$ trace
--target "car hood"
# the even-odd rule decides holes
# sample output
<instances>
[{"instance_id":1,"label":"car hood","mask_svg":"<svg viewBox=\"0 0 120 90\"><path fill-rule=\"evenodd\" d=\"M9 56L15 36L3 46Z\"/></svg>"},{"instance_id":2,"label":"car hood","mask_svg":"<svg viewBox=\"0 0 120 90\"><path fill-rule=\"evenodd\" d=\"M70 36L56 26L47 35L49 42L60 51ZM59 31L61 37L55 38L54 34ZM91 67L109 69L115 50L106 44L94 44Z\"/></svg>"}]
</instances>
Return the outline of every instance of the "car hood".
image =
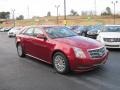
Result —
<instances>
[{"instance_id":1,"label":"car hood","mask_svg":"<svg viewBox=\"0 0 120 90\"><path fill-rule=\"evenodd\" d=\"M120 32L102 32L98 35L105 38L120 38Z\"/></svg>"},{"instance_id":2,"label":"car hood","mask_svg":"<svg viewBox=\"0 0 120 90\"><path fill-rule=\"evenodd\" d=\"M99 42L97 41L86 37L78 36L73 36L75 37L70 37L62 38L54 39L57 41L61 43L64 43L70 45L74 47L76 47L84 49L89 49L98 48L104 46Z\"/></svg>"},{"instance_id":3,"label":"car hood","mask_svg":"<svg viewBox=\"0 0 120 90\"><path fill-rule=\"evenodd\" d=\"M15 33L19 30L11 30L8 32L12 33L10 32Z\"/></svg>"}]
</instances>

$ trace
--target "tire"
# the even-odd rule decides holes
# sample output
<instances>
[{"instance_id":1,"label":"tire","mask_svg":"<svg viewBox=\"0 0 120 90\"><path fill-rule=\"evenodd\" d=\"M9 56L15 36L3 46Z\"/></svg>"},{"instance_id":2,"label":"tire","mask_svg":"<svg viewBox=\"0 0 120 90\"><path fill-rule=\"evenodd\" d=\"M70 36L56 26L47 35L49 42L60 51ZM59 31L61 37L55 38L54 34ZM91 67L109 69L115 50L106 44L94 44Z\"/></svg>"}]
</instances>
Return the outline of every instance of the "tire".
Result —
<instances>
[{"instance_id":1,"label":"tire","mask_svg":"<svg viewBox=\"0 0 120 90\"><path fill-rule=\"evenodd\" d=\"M85 33L82 33L82 36L86 37Z\"/></svg>"},{"instance_id":2,"label":"tire","mask_svg":"<svg viewBox=\"0 0 120 90\"><path fill-rule=\"evenodd\" d=\"M17 52L19 57L25 57L25 54L21 45L22 44L18 44L17 47Z\"/></svg>"},{"instance_id":3,"label":"tire","mask_svg":"<svg viewBox=\"0 0 120 90\"><path fill-rule=\"evenodd\" d=\"M11 36L7 36L10 38L11 38Z\"/></svg>"},{"instance_id":4,"label":"tire","mask_svg":"<svg viewBox=\"0 0 120 90\"><path fill-rule=\"evenodd\" d=\"M58 52L54 54L53 59L53 65L56 71L61 74L67 74L70 70L69 64L68 60L64 54L60 52Z\"/></svg>"}]
</instances>

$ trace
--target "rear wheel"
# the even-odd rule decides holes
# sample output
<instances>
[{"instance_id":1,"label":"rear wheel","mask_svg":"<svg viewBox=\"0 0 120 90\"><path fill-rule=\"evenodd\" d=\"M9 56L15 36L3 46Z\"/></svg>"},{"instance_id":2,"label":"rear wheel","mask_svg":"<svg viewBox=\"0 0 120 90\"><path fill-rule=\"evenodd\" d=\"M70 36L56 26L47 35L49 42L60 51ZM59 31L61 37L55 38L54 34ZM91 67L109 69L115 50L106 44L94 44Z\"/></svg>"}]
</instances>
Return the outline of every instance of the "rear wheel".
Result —
<instances>
[{"instance_id":1,"label":"rear wheel","mask_svg":"<svg viewBox=\"0 0 120 90\"><path fill-rule=\"evenodd\" d=\"M25 54L21 45L22 44L18 44L17 46L17 50L18 56L23 57L25 57Z\"/></svg>"},{"instance_id":2,"label":"rear wheel","mask_svg":"<svg viewBox=\"0 0 120 90\"><path fill-rule=\"evenodd\" d=\"M65 74L69 72L70 70L68 60L64 54L60 52L58 52L54 54L53 59L53 64L56 71L61 74Z\"/></svg>"}]
</instances>

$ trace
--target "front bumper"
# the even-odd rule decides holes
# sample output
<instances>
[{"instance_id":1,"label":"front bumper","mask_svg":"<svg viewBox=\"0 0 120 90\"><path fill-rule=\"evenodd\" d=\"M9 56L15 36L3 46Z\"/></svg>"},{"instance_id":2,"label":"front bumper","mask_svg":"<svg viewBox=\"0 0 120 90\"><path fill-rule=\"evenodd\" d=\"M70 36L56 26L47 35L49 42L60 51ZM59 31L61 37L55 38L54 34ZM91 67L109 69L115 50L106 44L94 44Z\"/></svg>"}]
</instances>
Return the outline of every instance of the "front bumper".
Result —
<instances>
[{"instance_id":1,"label":"front bumper","mask_svg":"<svg viewBox=\"0 0 120 90\"><path fill-rule=\"evenodd\" d=\"M104 42L104 44L106 47L107 48L120 48L120 42Z\"/></svg>"},{"instance_id":2,"label":"front bumper","mask_svg":"<svg viewBox=\"0 0 120 90\"><path fill-rule=\"evenodd\" d=\"M81 59L76 59L75 66L71 69L74 71L84 72L87 71L92 70L98 66L105 64L108 58L108 53L109 55L108 51L103 57L94 59L85 59L79 60Z\"/></svg>"},{"instance_id":3,"label":"front bumper","mask_svg":"<svg viewBox=\"0 0 120 90\"><path fill-rule=\"evenodd\" d=\"M17 35L13 33L8 33L9 38L11 35L11 37L15 37Z\"/></svg>"}]
</instances>

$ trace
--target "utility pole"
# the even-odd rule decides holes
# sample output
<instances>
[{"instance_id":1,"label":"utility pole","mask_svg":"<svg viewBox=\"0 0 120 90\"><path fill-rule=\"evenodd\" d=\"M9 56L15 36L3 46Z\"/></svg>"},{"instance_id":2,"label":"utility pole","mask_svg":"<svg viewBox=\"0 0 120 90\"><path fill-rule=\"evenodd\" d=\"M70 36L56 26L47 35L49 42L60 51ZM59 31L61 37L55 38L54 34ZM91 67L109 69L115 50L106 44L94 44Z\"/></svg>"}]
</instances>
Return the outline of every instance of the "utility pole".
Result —
<instances>
[{"instance_id":1,"label":"utility pole","mask_svg":"<svg viewBox=\"0 0 120 90\"><path fill-rule=\"evenodd\" d=\"M116 3L117 5L118 1L112 1L112 3L114 6L114 24L116 24Z\"/></svg>"},{"instance_id":2,"label":"utility pole","mask_svg":"<svg viewBox=\"0 0 120 90\"><path fill-rule=\"evenodd\" d=\"M27 10L28 20L29 18L29 6L27 6Z\"/></svg>"},{"instance_id":3,"label":"utility pole","mask_svg":"<svg viewBox=\"0 0 120 90\"><path fill-rule=\"evenodd\" d=\"M66 25L67 24L66 17L66 0L64 0L64 24Z\"/></svg>"},{"instance_id":4,"label":"utility pole","mask_svg":"<svg viewBox=\"0 0 120 90\"><path fill-rule=\"evenodd\" d=\"M57 24L59 24L59 20L58 22L59 16L58 18L59 15L58 14L60 5L55 5L55 7L57 10L57 20L56 18Z\"/></svg>"},{"instance_id":5,"label":"utility pole","mask_svg":"<svg viewBox=\"0 0 120 90\"><path fill-rule=\"evenodd\" d=\"M13 27L15 27L15 9L12 9L12 13L13 23Z\"/></svg>"}]
</instances>

